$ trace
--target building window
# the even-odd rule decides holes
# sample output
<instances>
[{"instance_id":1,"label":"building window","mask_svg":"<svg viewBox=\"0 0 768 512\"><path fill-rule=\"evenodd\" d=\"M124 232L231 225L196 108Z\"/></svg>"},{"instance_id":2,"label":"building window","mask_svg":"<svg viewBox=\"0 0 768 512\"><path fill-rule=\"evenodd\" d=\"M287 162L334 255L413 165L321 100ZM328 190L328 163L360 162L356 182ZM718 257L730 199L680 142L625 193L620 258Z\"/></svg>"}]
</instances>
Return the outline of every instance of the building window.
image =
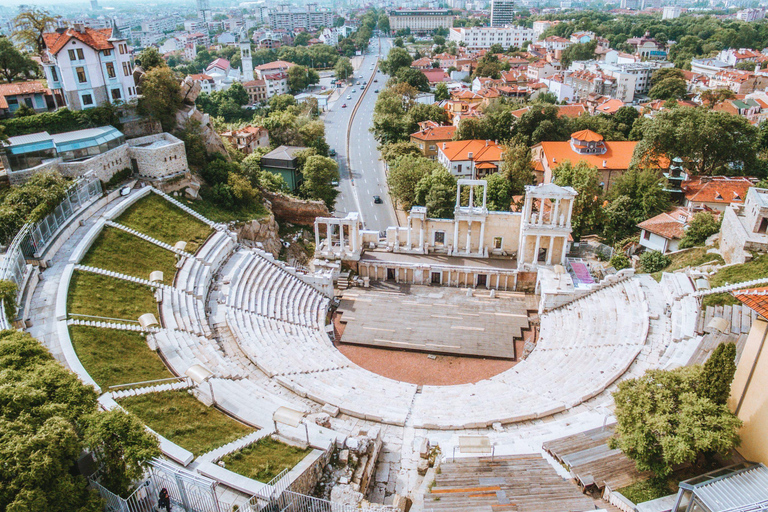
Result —
<instances>
[{"instance_id":1,"label":"building window","mask_svg":"<svg viewBox=\"0 0 768 512\"><path fill-rule=\"evenodd\" d=\"M84 106L89 106L93 104L93 99L91 94L84 94L82 97L82 102Z\"/></svg>"},{"instance_id":2,"label":"building window","mask_svg":"<svg viewBox=\"0 0 768 512\"><path fill-rule=\"evenodd\" d=\"M84 54L82 49L80 48L79 48L75 51L77 51L77 56L79 60L84 60Z\"/></svg>"},{"instance_id":3,"label":"building window","mask_svg":"<svg viewBox=\"0 0 768 512\"><path fill-rule=\"evenodd\" d=\"M76 73L78 80L79 83L83 83L87 82L87 79L84 67L77 67L76 69Z\"/></svg>"},{"instance_id":4,"label":"building window","mask_svg":"<svg viewBox=\"0 0 768 512\"><path fill-rule=\"evenodd\" d=\"M30 98L24 98L24 101L27 106L34 109L32 99Z\"/></svg>"},{"instance_id":5,"label":"building window","mask_svg":"<svg viewBox=\"0 0 768 512\"><path fill-rule=\"evenodd\" d=\"M493 240L493 249L496 250L500 250L502 247L503 241L502 237L494 237Z\"/></svg>"},{"instance_id":6,"label":"building window","mask_svg":"<svg viewBox=\"0 0 768 512\"><path fill-rule=\"evenodd\" d=\"M59 80L58 77L57 71L55 67L51 67L50 69L51 71L51 75L52 81L56 82Z\"/></svg>"},{"instance_id":7,"label":"building window","mask_svg":"<svg viewBox=\"0 0 768 512\"><path fill-rule=\"evenodd\" d=\"M116 75L113 62L110 62L106 63L107 76L110 78L114 78L117 76Z\"/></svg>"},{"instance_id":8,"label":"building window","mask_svg":"<svg viewBox=\"0 0 768 512\"><path fill-rule=\"evenodd\" d=\"M130 68L128 63L127 62L123 62L122 64L124 73L124 76L129 76L130 74Z\"/></svg>"},{"instance_id":9,"label":"building window","mask_svg":"<svg viewBox=\"0 0 768 512\"><path fill-rule=\"evenodd\" d=\"M652 234L648 231L643 231L643 239L645 240L649 240L651 235Z\"/></svg>"},{"instance_id":10,"label":"building window","mask_svg":"<svg viewBox=\"0 0 768 512\"><path fill-rule=\"evenodd\" d=\"M111 96L113 101L118 101L122 99L121 90L118 88L111 90Z\"/></svg>"},{"instance_id":11,"label":"building window","mask_svg":"<svg viewBox=\"0 0 768 512\"><path fill-rule=\"evenodd\" d=\"M103 55L106 56L110 56L112 55L112 51L111 49L107 49L103 51Z\"/></svg>"},{"instance_id":12,"label":"building window","mask_svg":"<svg viewBox=\"0 0 768 512\"><path fill-rule=\"evenodd\" d=\"M445 232L443 231L436 231L434 234L434 244L444 244L445 242Z\"/></svg>"},{"instance_id":13,"label":"building window","mask_svg":"<svg viewBox=\"0 0 768 512\"><path fill-rule=\"evenodd\" d=\"M68 52L70 60L73 61L77 59L74 49L69 49Z\"/></svg>"}]
</instances>

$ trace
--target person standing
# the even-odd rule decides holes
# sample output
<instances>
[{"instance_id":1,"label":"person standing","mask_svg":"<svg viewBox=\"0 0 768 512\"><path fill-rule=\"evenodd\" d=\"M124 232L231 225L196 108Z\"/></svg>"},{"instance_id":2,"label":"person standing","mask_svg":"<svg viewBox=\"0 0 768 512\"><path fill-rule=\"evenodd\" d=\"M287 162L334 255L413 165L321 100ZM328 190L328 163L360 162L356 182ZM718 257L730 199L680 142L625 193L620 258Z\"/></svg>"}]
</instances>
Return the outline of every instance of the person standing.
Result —
<instances>
[{"instance_id":1,"label":"person standing","mask_svg":"<svg viewBox=\"0 0 768 512\"><path fill-rule=\"evenodd\" d=\"M171 505L169 493L166 488L162 488L159 494L158 507L162 510L163 508L167 512L171 512Z\"/></svg>"}]
</instances>

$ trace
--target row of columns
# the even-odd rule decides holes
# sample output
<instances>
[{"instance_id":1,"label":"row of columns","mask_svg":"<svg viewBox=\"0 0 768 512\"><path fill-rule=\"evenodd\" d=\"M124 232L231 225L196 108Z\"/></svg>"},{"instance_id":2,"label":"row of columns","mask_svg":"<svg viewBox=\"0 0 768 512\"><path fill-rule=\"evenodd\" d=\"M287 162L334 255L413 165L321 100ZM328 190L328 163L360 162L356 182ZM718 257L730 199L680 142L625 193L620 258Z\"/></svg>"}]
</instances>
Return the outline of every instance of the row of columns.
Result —
<instances>
[{"instance_id":1,"label":"row of columns","mask_svg":"<svg viewBox=\"0 0 768 512\"><path fill-rule=\"evenodd\" d=\"M526 263L526 249L528 238L530 236L536 236L532 262L534 265L538 263L538 256L542 237L549 237L549 244L547 254L546 265L552 265L552 256L556 238L557 239L562 238L562 249L559 263L564 265L566 256L567 236L560 235L524 235L519 251L518 259L520 263Z\"/></svg>"},{"instance_id":2,"label":"row of columns","mask_svg":"<svg viewBox=\"0 0 768 512\"><path fill-rule=\"evenodd\" d=\"M485 220L476 221L470 220L465 220L467 223L467 230L465 252L467 254L471 254L471 242L472 226L473 222L480 222L480 234L477 254L482 255L484 254L484 242ZM460 254L459 243L459 223L462 222L458 219L454 221L453 253Z\"/></svg>"},{"instance_id":3,"label":"row of columns","mask_svg":"<svg viewBox=\"0 0 768 512\"><path fill-rule=\"evenodd\" d=\"M376 280L387 280L387 272L391 267L395 272L395 282L405 282L401 280L404 272L406 283L408 280L408 270L413 270L413 278L412 280L414 284L429 284L431 281L431 276L432 272L440 272L442 276L446 269L414 268L395 266L383 266L366 264L359 267L361 276ZM486 285L487 288L491 288L508 290L510 285L516 290L517 276L516 272L504 273L496 271L481 272L479 271L464 271L456 269L447 269L448 276L445 285L459 287L463 285L475 287L476 275L481 274L488 275L488 284L492 276L496 276L496 282L494 287ZM379 277L379 269L383 269L384 273L383 279ZM417 281L416 276L420 271L422 274L422 279ZM423 272L427 272L427 277L423 278ZM363 275L362 269L365 269L365 275ZM471 279L471 283L466 282ZM510 276L512 279L510 284Z\"/></svg>"}]
</instances>

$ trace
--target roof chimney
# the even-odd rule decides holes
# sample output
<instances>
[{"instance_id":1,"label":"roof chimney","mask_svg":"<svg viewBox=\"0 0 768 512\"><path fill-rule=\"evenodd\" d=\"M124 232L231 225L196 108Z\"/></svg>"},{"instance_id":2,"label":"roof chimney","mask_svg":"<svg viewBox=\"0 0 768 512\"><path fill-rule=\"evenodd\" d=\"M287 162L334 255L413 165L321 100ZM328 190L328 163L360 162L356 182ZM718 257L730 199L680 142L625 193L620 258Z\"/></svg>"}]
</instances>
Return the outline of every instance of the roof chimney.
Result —
<instances>
[{"instance_id":1,"label":"roof chimney","mask_svg":"<svg viewBox=\"0 0 768 512\"><path fill-rule=\"evenodd\" d=\"M468 159L470 159L471 160L474 156L473 152L468 152Z\"/></svg>"},{"instance_id":2,"label":"roof chimney","mask_svg":"<svg viewBox=\"0 0 768 512\"><path fill-rule=\"evenodd\" d=\"M443 142L442 147L443 150L447 149L446 148L446 144L447 143Z\"/></svg>"},{"instance_id":3,"label":"roof chimney","mask_svg":"<svg viewBox=\"0 0 768 512\"><path fill-rule=\"evenodd\" d=\"M83 23L76 23L74 24L74 28L77 32L81 33L85 33L85 27Z\"/></svg>"},{"instance_id":4,"label":"roof chimney","mask_svg":"<svg viewBox=\"0 0 768 512\"><path fill-rule=\"evenodd\" d=\"M606 168L607 166L607 160L603 160L603 168Z\"/></svg>"}]
</instances>

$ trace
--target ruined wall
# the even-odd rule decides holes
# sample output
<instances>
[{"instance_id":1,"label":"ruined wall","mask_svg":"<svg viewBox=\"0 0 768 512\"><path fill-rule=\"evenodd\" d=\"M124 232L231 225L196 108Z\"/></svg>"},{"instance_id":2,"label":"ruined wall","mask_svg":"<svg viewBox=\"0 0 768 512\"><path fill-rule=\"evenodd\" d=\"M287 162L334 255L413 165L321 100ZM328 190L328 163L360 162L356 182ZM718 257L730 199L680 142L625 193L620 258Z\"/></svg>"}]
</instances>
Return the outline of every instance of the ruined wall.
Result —
<instances>
[{"instance_id":1,"label":"ruined wall","mask_svg":"<svg viewBox=\"0 0 768 512\"><path fill-rule=\"evenodd\" d=\"M275 193L268 192L264 192L264 196L271 204L271 210L278 221L307 226L314 228L314 221L316 217L329 217L330 213L325 205L322 201L303 200Z\"/></svg>"}]
</instances>

